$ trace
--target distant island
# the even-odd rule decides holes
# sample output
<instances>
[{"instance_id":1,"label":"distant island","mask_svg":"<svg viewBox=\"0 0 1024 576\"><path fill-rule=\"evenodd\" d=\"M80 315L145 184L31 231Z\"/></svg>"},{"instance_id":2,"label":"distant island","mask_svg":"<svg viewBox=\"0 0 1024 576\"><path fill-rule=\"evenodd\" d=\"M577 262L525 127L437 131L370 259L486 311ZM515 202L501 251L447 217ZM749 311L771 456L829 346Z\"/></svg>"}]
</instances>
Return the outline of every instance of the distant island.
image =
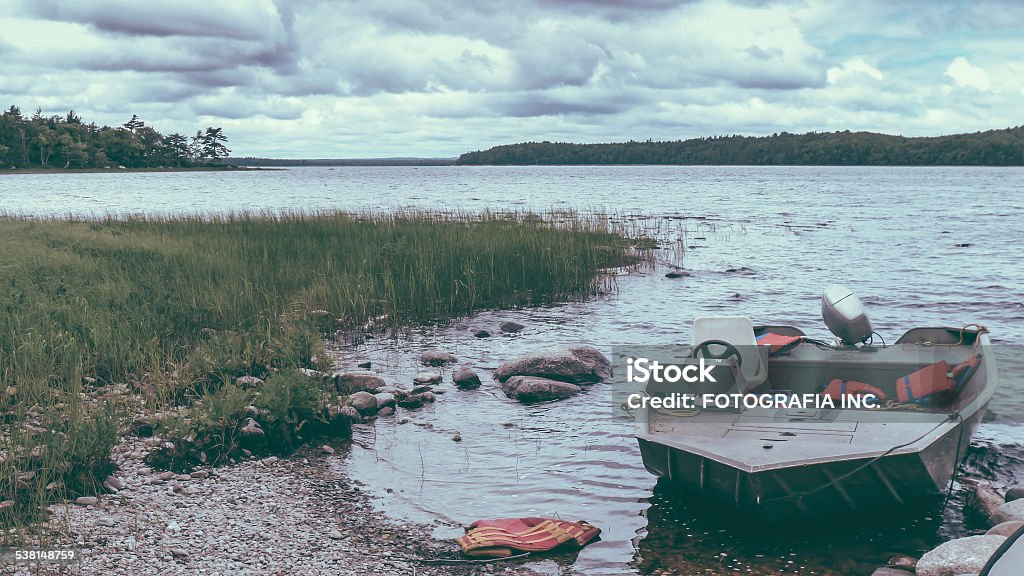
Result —
<instances>
[{"instance_id":1,"label":"distant island","mask_svg":"<svg viewBox=\"0 0 1024 576\"><path fill-rule=\"evenodd\" d=\"M424 158L406 157L384 158L318 159L283 159L252 157L227 158L225 162L232 165L248 167L264 167L339 166L449 166L456 164L456 158Z\"/></svg>"},{"instance_id":2,"label":"distant island","mask_svg":"<svg viewBox=\"0 0 1024 576\"><path fill-rule=\"evenodd\" d=\"M220 127L207 127L190 138L178 133L163 135L133 114L127 122L118 127L99 126L95 123L87 123L72 110L64 115L44 115L38 107L33 116L25 116L17 106L12 105L0 115L0 168L21 171L72 170L78 171L110 168L133 169L217 169L232 168L222 162L231 152L225 144L228 139Z\"/></svg>"},{"instance_id":3,"label":"distant island","mask_svg":"<svg viewBox=\"0 0 1024 576\"><path fill-rule=\"evenodd\" d=\"M557 142L531 142L498 146L485 150L462 154L455 163L459 165L627 165L633 164L674 165L809 165L954 166L1024 166L1024 125L1013 128L934 137L906 137L867 132L844 132L794 134L783 132L763 137L723 136L674 141L632 141L620 143L580 144Z\"/></svg>"}]
</instances>

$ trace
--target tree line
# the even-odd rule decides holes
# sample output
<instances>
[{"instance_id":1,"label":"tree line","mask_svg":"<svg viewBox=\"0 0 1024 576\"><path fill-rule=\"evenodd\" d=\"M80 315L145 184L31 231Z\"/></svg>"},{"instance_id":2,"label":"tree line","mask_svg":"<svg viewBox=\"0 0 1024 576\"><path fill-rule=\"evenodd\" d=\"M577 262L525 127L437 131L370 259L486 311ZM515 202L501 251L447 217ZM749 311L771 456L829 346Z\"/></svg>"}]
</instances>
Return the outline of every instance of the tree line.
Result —
<instances>
[{"instance_id":1,"label":"tree line","mask_svg":"<svg viewBox=\"0 0 1024 576\"><path fill-rule=\"evenodd\" d=\"M935 137L906 137L867 132L843 132L794 134L783 132L763 137L723 136L674 141L635 141L601 144L579 144L560 142L531 142L498 146L485 150L462 154L455 163L464 165L664 164L697 165L974 165L998 166L1024 165L1024 125L1012 128Z\"/></svg>"},{"instance_id":2,"label":"tree line","mask_svg":"<svg viewBox=\"0 0 1024 576\"><path fill-rule=\"evenodd\" d=\"M12 105L0 115L0 168L103 168L117 166L128 168L187 167L215 162L229 156L230 151L225 144L228 139L220 127L209 127L204 131L200 130L190 138L178 133L164 135L146 124L135 115L123 125L115 127L87 124L72 110L65 115L44 116L40 108L31 117L25 116L17 106Z\"/></svg>"}]
</instances>

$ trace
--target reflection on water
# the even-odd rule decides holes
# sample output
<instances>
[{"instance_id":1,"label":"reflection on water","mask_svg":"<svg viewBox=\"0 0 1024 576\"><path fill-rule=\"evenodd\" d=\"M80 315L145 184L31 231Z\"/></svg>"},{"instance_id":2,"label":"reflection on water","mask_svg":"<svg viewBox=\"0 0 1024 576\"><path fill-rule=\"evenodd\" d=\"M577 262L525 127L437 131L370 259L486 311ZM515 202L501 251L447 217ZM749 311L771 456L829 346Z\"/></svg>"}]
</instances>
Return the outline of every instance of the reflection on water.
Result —
<instances>
[{"instance_id":1,"label":"reflection on water","mask_svg":"<svg viewBox=\"0 0 1024 576\"><path fill-rule=\"evenodd\" d=\"M910 327L983 323L1000 349L1001 388L989 406L994 415L979 427L968 458L966 470L1005 485L1024 478L1024 362L1008 345L1024 342L1024 272L1019 255L1024 217L1024 170L1011 168L651 167L341 167L267 172L6 176L0 179L0 209L34 214L207 211L426 208L472 210L515 208L606 210L627 225L664 239L659 261L681 265L692 275L668 280L663 270L618 278L619 293L587 303L479 315L466 322L494 331L496 337L477 340L465 326L417 332L399 341L372 340L355 348L338 348L339 362L350 368L367 359L391 382L410 384L421 350L445 348L479 372L484 384L478 391L460 391L445 383L438 403L358 429L347 465L369 488L387 513L435 524L438 537L456 537L471 520L507 516L547 515L587 520L603 529L602 540L559 562L587 575L638 573L699 574L741 573L866 574L893 553L919 554L943 538L975 533L981 528L960 512L965 494L957 489L944 513L906 511L853 528L838 520L832 530L798 534L753 525L675 494L644 471L630 420L613 416L611 385L593 385L579 396L552 404L522 406L505 398L488 374L504 360L551 346L589 343L608 353L617 345L673 345L688 342L691 319L704 315L748 315L757 323L797 325L814 338L830 338L819 318L819 297L826 284L845 283L864 300L876 330L890 343ZM528 325L520 335L501 335L493 328L504 317Z\"/></svg>"}]
</instances>

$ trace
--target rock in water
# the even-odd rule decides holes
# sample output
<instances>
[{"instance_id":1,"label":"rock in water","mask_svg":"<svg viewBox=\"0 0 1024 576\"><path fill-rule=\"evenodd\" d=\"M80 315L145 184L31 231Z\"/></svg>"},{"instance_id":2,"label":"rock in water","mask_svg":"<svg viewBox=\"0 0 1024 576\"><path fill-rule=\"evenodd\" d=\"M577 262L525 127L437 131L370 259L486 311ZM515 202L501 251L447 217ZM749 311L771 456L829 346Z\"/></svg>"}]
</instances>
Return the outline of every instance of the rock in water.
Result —
<instances>
[{"instance_id":1,"label":"rock in water","mask_svg":"<svg viewBox=\"0 0 1024 576\"><path fill-rule=\"evenodd\" d=\"M1022 526L1024 526L1024 521L1018 521L1009 521L998 524L987 531L985 535L995 535L1009 537L1014 533Z\"/></svg>"},{"instance_id":2,"label":"rock in water","mask_svg":"<svg viewBox=\"0 0 1024 576\"><path fill-rule=\"evenodd\" d=\"M538 377L526 376L511 376L501 384L502 391L509 397L523 403L529 403L568 398L581 392L581 388L575 384Z\"/></svg>"},{"instance_id":3,"label":"rock in water","mask_svg":"<svg viewBox=\"0 0 1024 576\"><path fill-rule=\"evenodd\" d=\"M356 409L351 406L343 406L339 413L346 416L350 419L352 423L362 423L363 421L362 415Z\"/></svg>"},{"instance_id":4,"label":"rock in water","mask_svg":"<svg viewBox=\"0 0 1024 576\"><path fill-rule=\"evenodd\" d=\"M499 323L499 331L506 333L517 333L524 329L526 326L517 322L513 321L504 321Z\"/></svg>"},{"instance_id":5,"label":"rock in water","mask_svg":"<svg viewBox=\"0 0 1024 576\"><path fill-rule=\"evenodd\" d=\"M911 576L913 573L909 572L895 568L889 567L880 567L871 573L871 576Z\"/></svg>"},{"instance_id":6,"label":"rock in water","mask_svg":"<svg viewBox=\"0 0 1024 576\"><path fill-rule=\"evenodd\" d=\"M384 407L393 406L396 404L396 399L394 395L390 393L386 392L379 392L374 395L376 401L376 405L379 409Z\"/></svg>"},{"instance_id":7,"label":"rock in water","mask_svg":"<svg viewBox=\"0 0 1024 576\"><path fill-rule=\"evenodd\" d=\"M473 331L473 335L477 338L486 338L491 336L491 333L489 331L482 329L477 329Z\"/></svg>"},{"instance_id":8,"label":"rock in water","mask_svg":"<svg viewBox=\"0 0 1024 576\"><path fill-rule=\"evenodd\" d=\"M1024 485L1016 485L1007 490L1006 494L1005 499L1008 502L1024 498Z\"/></svg>"},{"instance_id":9,"label":"rock in water","mask_svg":"<svg viewBox=\"0 0 1024 576\"><path fill-rule=\"evenodd\" d=\"M610 361L598 350L589 346L579 346L556 352L525 356L500 365L493 376L502 383L513 376L531 376L572 383L592 383L610 379L612 375L612 367Z\"/></svg>"},{"instance_id":10,"label":"rock in water","mask_svg":"<svg viewBox=\"0 0 1024 576\"><path fill-rule=\"evenodd\" d=\"M373 394L363 391L359 391L350 395L348 399L349 404L361 414L365 415L376 412L377 406L377 399Z\"/></svg>"},{"instance_id":11,"label":"rock in water","mask_svg":"<svg viewBox=\"0 0 1024 576\"><path fill-rule=\"evenodd\" d=\"M917 563L916 570L917 576L956 576L964 574L975 574L979 573L989 558L1006 538L1002 536L988 535L966 537L949 541L924 554Z\"/></svg>"},{"instance_id":12,"label":"rock in water","mask_svg":"<svg viewBox=\"0 0 1024 576\"><path fill-rule=\"evenodd\" d=\"M979 482L974 486L974 490L968 495L966 505L972 509L978 514L988 519L992 526L1001 522L997 519L1000 507L1005 504L1003 497L998 494L990 485L984 482Z\"/></svg>"},{"instance_id":13,"label":"rock in water","mask_svg":"<svg viewBox=\"0 0 1024 576\"><path fill-rule=\"evenodd\" d=\"M472 370L466 367L460 367L452 376L453 381L458 388L466 390L475 389L481 387L481 381L478 375Z\"/></svg>"},{"instance_id":14,"label":"rock in water","mask_svg":"<svg viewBox=\"0 0 1024 576\"><path fill-rule=\"evenodd\" d=\"M422 372L415 375L413 379L413 382L420 385L427 384L435 384L441 382L442 378L441 374L434 372Z\"/></svg>"},{"instance_id":15,"label":"rock in water","mask_svg":"<svg viewBox=\"0 0 1024 576\"><path fill-rule=\"evenodd\" d=\"M441 366L457 362L457 358L453 354L439 351L424 352L420 358L421 363L428 366Z\"/></svg>"},{"instance_id":16,"label":"rock in water","mask_svg":"<svg viewBox=\"0 0 1024 576\"><path fill-rule=\"evenodd\" d=\"M372 390L385 385L385 381L375 373L362 371L337 373L334 375L336 388L339 393L346 394L350 394L354 392Z\"/></svg>"}]
</instances>

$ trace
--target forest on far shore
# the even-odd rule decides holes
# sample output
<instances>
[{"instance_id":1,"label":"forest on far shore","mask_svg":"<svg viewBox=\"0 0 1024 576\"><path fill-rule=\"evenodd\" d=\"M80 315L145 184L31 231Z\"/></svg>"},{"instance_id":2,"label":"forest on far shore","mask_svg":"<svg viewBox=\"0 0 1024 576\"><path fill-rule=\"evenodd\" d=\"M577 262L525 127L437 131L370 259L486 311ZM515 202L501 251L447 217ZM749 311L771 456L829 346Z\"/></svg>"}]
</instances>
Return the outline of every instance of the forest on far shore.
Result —
<instances>
[{"instance_id":1,"label":"forest on far shore","mask_svg":"<svg viewBox=\"0 0 1024 576\"><path fill-rule=\"evenodd\" d=\"M12 105L0 115L0 168L32 169L103 168L118 166L128 168L179 168L211 165L227 157L231 153L225 144L228 139L221 128L209 127L190 138L176 132L165 136L134 115L125 124L115 127L87 124L73 110L64 115L44 116L40 108L31 116L25 116L17 106Z\"/></svg>"},{"instance_id":2,"label":"forest on far shore","mask_svg":"<svg viewBox=\"0 0 1024 576\"><path fill-rule=\"evenodd\" d=\"M888 166L939 165L1024 166L1024 125L1012 128L934 137L906 137L867 132L843 132L794 134L783 132L763 137L721 136L675 141L635 141L600 144L579 144L559 142L531 142L498 146L485 150L461 154L456 163L462 165L558 165L591 164L617 165L628 164L727 165L883 165Z\"/></svg>"}]
</instances>

